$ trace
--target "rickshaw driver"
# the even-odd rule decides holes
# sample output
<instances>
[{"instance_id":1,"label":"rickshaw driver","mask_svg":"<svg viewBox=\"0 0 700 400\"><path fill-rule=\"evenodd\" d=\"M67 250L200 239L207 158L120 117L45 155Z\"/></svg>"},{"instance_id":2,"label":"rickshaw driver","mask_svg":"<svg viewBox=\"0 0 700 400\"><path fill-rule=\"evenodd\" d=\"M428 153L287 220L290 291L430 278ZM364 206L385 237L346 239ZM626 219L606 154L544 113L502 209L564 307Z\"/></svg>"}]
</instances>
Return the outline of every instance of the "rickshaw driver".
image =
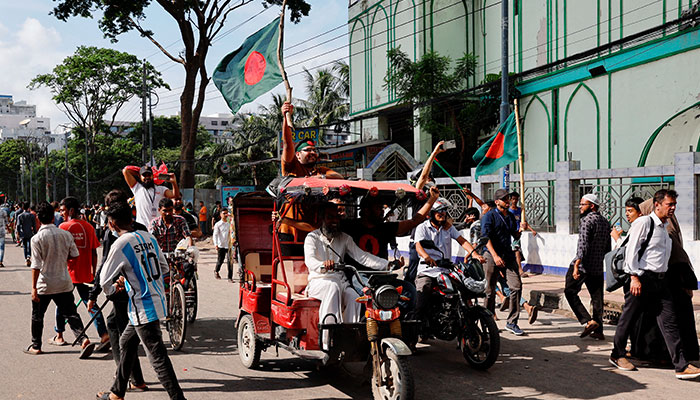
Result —
<instances>
[{"instance_id":1,"label":"rickshaw driver","mask_svg":"<svg viewBox=\"0 0 700 400\"><path fill-rule=\"evenodd\" d=\"M333 322L340 323L347 323L358 322L360 318L361 304L354 301L358 296L356 291L352 288L343 272L334 270L335 263L341 262L346 253L364 266L377 270L386 270L389 262L362 250L355 244L350 236L340 231L339 226L340 219L338 213L337 205L333 203L326 203L322 208L322 223L321 228L315 230L307 235L304 243L305 263L309 271L308 280L306 291L307 296L320 300L319 317L321 323L329 323L326 316L331 313L335 318ZM328 339L325 334L322 340L325 348Z\"/></svg>"},{"instance_id":2,"label":"rickshaw driver","mask_svg":"<svg viewBox=\"0 0 700 400\"><path fill-rule=\"evenodd\" d=\"M447 212L451 207L451 203L443 197L436 201L431 210L430 219L417 226L415 234L415 242L416 250L422 261L419 266L418 275L416 279L417 296L416 315L417 319L424 320L423 316L427 305L427 300L436 278L442 273L450 271L437 266L437 262L443 254L446 259L451 260L452 239L456 240L469 254L474 250L473 246L458 232L454 226L447 224ZM442 253L436 250L423 248L419 242L425 239L432 240ZM477 253L473 253L473 257L483 263L486 259Z\"/></svg>"}]
</instances>

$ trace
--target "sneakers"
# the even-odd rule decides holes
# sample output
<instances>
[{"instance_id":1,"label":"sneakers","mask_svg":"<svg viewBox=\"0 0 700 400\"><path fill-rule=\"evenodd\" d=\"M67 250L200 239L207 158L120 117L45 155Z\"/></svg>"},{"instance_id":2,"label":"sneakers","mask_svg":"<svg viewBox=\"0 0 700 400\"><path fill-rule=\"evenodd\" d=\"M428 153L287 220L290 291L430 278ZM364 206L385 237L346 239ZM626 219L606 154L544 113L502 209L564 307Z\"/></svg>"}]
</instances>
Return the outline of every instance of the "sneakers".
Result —
<instances>
[{"instance_id":1,"label":"sneakers","mask_svg":"<svg viewBox=\"0 0 700 400\"><path fill-rule=\"evenodd\" d=\"M700 377L700 368L693 366L695 365L689 364L684 370L680 372L676 372L676 378L683 380L689 380L694 379Z\"/></svg>"},{"instance_id":2,"label":"sneakers","mask_svg":"<svg viewBox=\"0 0 700 400\"><path fill-rule=\"evenodd\" d=\"M612 356L609 360L610 363L617 368L624 371L635 371L636 367L627 359L623 357L618 358L614 358Z\"/></svg>"},{"instance_id":3,"label":"sneakers","mask_svg":"<svg viewBox=\"0 0 700 400\"><path fill-rule=\"evenodd\" d=\"M31 260L28 256L26 259L26 266L29 267L31 266Z\"/></svg>"},{"instance_id":4,"label":"sneakers","mask_svg":"<svg viewBox=\"0 0 700 400\"><path fill-rule=\"evenodd\" d=\"M519 328L517 324L513 324L507 323L505 329L506 330L512 333L517 336L520 336L524 334L524 331L523 331Z\"/></svg>"},{"instance_id":5,"label":"sneakers","mask_svg":"<svg viewBox=\"0 0 700 400\"><path fill-rule=\"evenodd\" d=\"M599 323L593 320L589 320L584 329L580 335L581 339L589 335L594 331L600 327Z\"/></svg>"}]
</instances>

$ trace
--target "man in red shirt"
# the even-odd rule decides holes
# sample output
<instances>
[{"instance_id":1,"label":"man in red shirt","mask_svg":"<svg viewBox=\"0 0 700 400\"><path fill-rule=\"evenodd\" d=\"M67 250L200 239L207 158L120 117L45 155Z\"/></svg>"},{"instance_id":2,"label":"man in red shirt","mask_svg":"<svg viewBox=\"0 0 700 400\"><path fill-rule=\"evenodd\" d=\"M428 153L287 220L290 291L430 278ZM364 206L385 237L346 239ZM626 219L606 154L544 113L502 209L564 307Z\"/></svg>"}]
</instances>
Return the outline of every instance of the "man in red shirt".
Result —
<instances>
[{"instance_id":1,"label":"man in red shirt","mask_svg":"<svg viewBox=\"0 0 700 400\"><path fill-rule=\"evenodd\" d=\"M79 256L68 261L68 270L75 287L82 301L86 306L89 300L90 288L85 284L94 282L94 276L97 264L97 248L100 246L95 230L90 223L80 217L80 203L75 197L67 197L60 202L60 211L65 221L58 227L72 234L79 252ZM109 347L109 336L103 316L96 307L88 311L93 316L95 312L99 313L95 319L94 324L101 338L101 343L95 351L107 351ZM61 346L65 342L62 335L65 328L65 317L57 313L56 318L56 329L57 334L50 343Z\"/></svg>"}]
</instances>

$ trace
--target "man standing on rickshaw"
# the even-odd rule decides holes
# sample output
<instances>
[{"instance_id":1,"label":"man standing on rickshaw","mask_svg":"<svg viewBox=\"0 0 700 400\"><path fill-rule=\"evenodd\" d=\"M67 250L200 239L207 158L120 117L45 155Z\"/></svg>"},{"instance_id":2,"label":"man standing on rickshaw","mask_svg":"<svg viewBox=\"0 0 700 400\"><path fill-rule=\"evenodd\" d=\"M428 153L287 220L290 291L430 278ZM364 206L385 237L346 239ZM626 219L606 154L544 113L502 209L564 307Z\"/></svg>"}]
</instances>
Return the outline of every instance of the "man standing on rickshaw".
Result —
<instances>
[{"instance_id":1,"label":"man standing on rickshaw","mask_svg":"<svg viewBox=\"0 0 700 400\"><path fill-rule=\"evenodd\" d=\"M360 317L361 305L354 301L358 296L356 291L351 286L343 272L334 270L335 263L342 263L343 257L347 254L364 266L376 270L386 270L389 262L364 251L355 244L350 236L340 231L339 226L340 220L336 204L327 203L321 208L322 218L321 228L315 230L307 235L304 244L305 263L309 271L306 294L321 301L319 312L320 323L347 323L358 322ZM323 337L324 347L327 343L328 337ZM332 314L334 318L326 318L327 314Z\"/></svg>"}]
</instances>

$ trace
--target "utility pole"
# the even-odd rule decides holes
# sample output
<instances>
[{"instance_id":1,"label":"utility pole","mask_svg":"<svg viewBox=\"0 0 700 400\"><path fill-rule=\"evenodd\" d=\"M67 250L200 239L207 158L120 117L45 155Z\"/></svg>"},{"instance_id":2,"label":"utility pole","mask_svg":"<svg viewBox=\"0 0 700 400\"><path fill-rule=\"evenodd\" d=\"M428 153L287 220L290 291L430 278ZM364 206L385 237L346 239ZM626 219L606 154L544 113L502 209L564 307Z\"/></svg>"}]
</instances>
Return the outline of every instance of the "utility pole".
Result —
<instances>
[{"instance_id":1,"label":"utility pole","mask_svg":"<svg viewBox=\"0 0 700 400\"><path fill-rule=\"evenodd\" d=\"M147 139L147 130L146 99L147 94L146 69L146 62L144 59L143 64L143 70L142 93L142 165L146 165L147 153L146 141Z\"/></svg>"},{"instance_id":2,"label":"utility pole","mask_svg":"<svg viewBox=\"0 0 700 400\"><path fill-rule=\"evenodd\" d=\"M89 175L88 156L88 152L89 148L88 143L88 139L89 133L87 129L83 128L85 131L85 167L86 175L85 179L86 187L86 205L90 205L89 186Z\"/></svg>"},{"instance_id":3,"label":"utility pole","mask_svg":"<svg viewBox=\"0 0 700 400\"><path fill-rule=\"evenodd\" d=\"M70 131L66 131L65 134L64 144L65 154L65 197L69 197L69 183L68 162L68 143L69 135Z\"/></svg>"},{"instance_id":4,"label":"utility pole","mask_svg":"<svg viewBox=\"0 0 700 400\"><path fill-rule=\"evenodd\" d=\"M155 163L153 153L153 141L152 130L153 120L152 109L151 94L149 89L148 96L148 102L149 116L148 123L149 145L149 163L150 161L154 167Z\"/></svg>"},{"instance_id":5,"label":"utility pole","mask_svg":"<svg viewBox=\"0 0 700 400\"><path fill-rule=\"evenodd\" d=\"M25 165L25 157L20 157L21 177L20 181L21 189L21 193L24 201L26 198L25 187L24 183Z\"/></svg>"},{"instance_id":6,"label":"utility pole","mask_svg":"<svg viewBox=\"0 0 700 400\"><path fill-rule=\"evenodd\" d=\"M49 161L48 156L48 140L50 140L50 138L44 138L46 139L44 151L45 151L45 186L46 192L45 196L47 202L50 202L50 185L49 181L48 162Z\"/></svg>"},{"instance_id":7,"label":"utility pole","mask_svg":"<svg viewBox=\"0 0 700 400\"><path fill-rule=\"evenodd\" d=\"M509 82L509 59L508 54L509 50L508 39L509 26L508 5L508 0L501 0L502 8L502 45L501 68L501 92L500 115L500 124L504 123L510 114L509 99L509 92L508 88ZM507 190L509 189L509 166L505 166L502 170L501 175L502 179L501 186Z\"/></svg>"}]
</instances>

